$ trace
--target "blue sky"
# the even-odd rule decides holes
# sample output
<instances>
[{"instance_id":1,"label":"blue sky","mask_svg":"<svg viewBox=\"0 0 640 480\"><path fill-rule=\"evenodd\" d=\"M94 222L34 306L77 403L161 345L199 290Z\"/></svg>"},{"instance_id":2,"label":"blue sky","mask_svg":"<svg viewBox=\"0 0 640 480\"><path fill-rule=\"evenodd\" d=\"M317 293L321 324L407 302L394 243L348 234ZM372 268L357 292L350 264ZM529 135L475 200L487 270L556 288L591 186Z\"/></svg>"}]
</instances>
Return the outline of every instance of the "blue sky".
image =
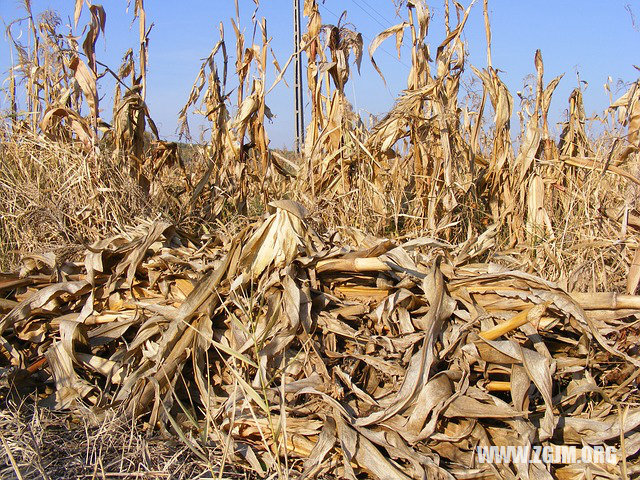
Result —
<instances>
[{"instance_id":1,"label":"blue sky","mask_svg":"<svg viewBox=\"0 0 640 480\"><path fill-rule=\"evenodd\" d=\"M609 98L603 87L609 75L621 94L624 89L621 82L635 81L640 75L633 65L640 65L640 2L636 0L547 0L531 1L489 0L492 31L493 66L502 70L501 76L514 96L516 109L520 106L515 92L522 89L524 78L534 72L533 56L536 49L541 49L544 58L546 83L560 73L566 74L557 89L552 103L550 121L559 122L568 104L568 96L577 83L577 76L589 83L584 96L587 115L599 113L608 106ZM176 139L177 113L184 103L201 62L218 39L218 23L223 20L230 57L230 66L235 60L234 34L230 19L236 16L233 0L193 0L178 2L146 0L147 23L155 23L150 38L148 89L148 104L162 136L168 139ZM366 51L371 40L383 29L401 21L391 0L319 0L323 23L335 24L343 10L348 10L347 20L364 36L365 50L360 76L356 72L345 89L355 108L365 117L370 113L378 115L389 110L399 92L405 87L410 61L407 46L400 61L395 54L394 39L388 39L376 53L376 59L387 80L386 87L371 65ZM126 12L126 0L104 0L103 4L107 13L106 39L99 38L96 57L116 70L126 49L137 46L137 24L132 23L132 11ZM292 0L261 0L257 15L266 18L272 47L280 64L284 65L292 50ZM273 148L292 146L294 136L292 71L286 77L289 87L281 83L266 100L276 117L267 127ZM479 68L486 67L486 49L481 0L473 7L465 33L470 63ZM433 53L444 37L443 1L429 3L432 18L428 39ZM74 0L31 0L35 13L51 8L60 14L63 24L71 23ZM0 18L5 25L22 14L21 2L14 0L0 0ZM252 35L251 17L255 8L254 0L239 0L241 24L248 40ZM101 90L105 118L110 118L110 100L113 84L106 78ZM4 35L0 52L0 71L4 74L10 66L11 59ZM192 116L192 131L195 137L204 123ZM87 19L85 10L79 26L84 25ZM0 108L6 108L6 101L0 98ZM276 75L270 67L271 82Z\"/></svg>"}]
</instances>

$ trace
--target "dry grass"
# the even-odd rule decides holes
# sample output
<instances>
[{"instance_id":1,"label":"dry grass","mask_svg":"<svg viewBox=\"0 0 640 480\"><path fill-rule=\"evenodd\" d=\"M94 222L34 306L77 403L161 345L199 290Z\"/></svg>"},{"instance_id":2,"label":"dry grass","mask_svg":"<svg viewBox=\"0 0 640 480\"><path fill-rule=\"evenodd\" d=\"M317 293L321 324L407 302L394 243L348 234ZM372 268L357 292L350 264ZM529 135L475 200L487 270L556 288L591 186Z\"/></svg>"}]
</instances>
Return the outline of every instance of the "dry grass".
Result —
<instances>
[{"instance_id":1,"label":"dry grass","mask_svg":"<svg viewBox=\"0 0 640 480\"><path fill-rule=\"evenodd\" d=\"M77 249L110 232L120 230L138 216L143 218L170 212L171 204L164 208L151 203L128 173L121 168L121 159L108 155L92 156L75 146L51 141L40 135L27 131L11 134L5 130L0 161L0 227L2 234L0 245L0 265L6 269L16 266L18 257L27 253L52 251L64 255L65 251Z\"/></svg>"},{"instance_id":2,"label":"dry grass","mask_svg":"<svg viewBox=\"0 0 640 480\"><path fill-rule=\"evenodd\" d=\"M228 464L221 473L220 464L221 452L215 446L201 447L211 461L204 461L179 442L174 440L168 431L163 435L147 431L113 412L105 412L99 419L95 415L71 417L65 413L57 413L40 407L36 404L15 404L8 402L0 412L0 428L4 463L0 463L0 477L9 480L20 480L111 479L209 479L220 478L241 480L253 478L241 467L235 468Z\"/></svg>"}]
</instances>

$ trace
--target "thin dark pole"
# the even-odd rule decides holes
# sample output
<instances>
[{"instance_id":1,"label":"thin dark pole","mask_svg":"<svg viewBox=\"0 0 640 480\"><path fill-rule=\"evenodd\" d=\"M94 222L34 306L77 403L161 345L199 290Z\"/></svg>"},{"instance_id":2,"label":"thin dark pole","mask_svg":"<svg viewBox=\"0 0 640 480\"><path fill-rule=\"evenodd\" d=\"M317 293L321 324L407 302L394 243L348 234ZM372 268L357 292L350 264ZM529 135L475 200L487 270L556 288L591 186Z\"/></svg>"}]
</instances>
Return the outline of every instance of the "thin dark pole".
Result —
<instances>
[{"instance_id":1,"label":"thin dark pole","mask_svg":"<svg viewBox=\"0 0 640 480\"><path fill-rule=\"evenodd\" d=\"M297 153L300 153L304 144L304 121L303 102L302 79L302 54L300 49L301 37L301 8L299 0L293 0L293 6L294 28L294 40L295 52L294 67L295 111L296 131L295 148Z\"/></svg>"}]
</instances>

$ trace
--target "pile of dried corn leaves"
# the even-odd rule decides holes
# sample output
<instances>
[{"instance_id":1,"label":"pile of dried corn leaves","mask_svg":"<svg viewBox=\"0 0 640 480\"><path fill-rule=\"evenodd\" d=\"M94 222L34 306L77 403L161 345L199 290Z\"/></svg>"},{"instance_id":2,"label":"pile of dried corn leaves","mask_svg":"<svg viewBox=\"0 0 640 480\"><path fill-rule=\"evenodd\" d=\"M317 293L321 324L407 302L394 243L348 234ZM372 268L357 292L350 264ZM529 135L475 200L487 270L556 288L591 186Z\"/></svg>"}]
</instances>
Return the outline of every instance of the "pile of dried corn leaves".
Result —
<instances>
[{"instance_id":1,"label":"pile of dried corn leaves","mask_svg":"<svg viewBox=\"0 0 640 480\"><path fill-rule=\"evenodd\" d=\"M634 371L638 372L636 313L640 314L639 297L610 294L569 294L546 280L491 264L472 262L493 246L491 232L457 247L425 237L398 244L369 237L347 228L323 239L312 231L303 207L287 200L274 203L268 219L228 239L221 236L193 239L165 223L156 222L88 246L84 262L58 262L46 255L25 257L22 273L0 277L0 336L4 382L18 382L35 377L55 381L55 391L43 401L55 408L100 412L113 406L142 417L148 424L175 431L198 453L198 441L217 442L225 448L227 461L242 461L260 474L270 471L302 472L302 477L354 478L362 474L378 479L461 478L616 478L639 472L640 416ZM477 464L476 445L541 445L611 445L618 448L619 465Z\"/></svg>"}]
</instances>

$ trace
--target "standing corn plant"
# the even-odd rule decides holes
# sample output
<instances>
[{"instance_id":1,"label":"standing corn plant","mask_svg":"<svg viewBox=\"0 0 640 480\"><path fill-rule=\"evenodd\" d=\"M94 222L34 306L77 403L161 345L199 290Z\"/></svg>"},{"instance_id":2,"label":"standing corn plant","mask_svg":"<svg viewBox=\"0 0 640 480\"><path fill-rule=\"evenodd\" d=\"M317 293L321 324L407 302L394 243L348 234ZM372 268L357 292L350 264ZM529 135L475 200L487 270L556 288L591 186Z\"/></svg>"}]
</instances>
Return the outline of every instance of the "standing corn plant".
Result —
<instances>
[{"instance_id":1,"label":"standing corn plant","mask_svg":"<svg viewBox=\"0 0 640 480\"><path fill-rule=\"evenodd\" d=\"M408 1L407 6L407 20L384 31L374 39L369 50L370 57L377 71L382 75L373 58L375 51L384 39L395 35L398 51L403 40L404 30L409 27L411 38L411 67L407 82L409 87L400 96L392 110L379 122L375 125L368 140L368 147L375 153L396 157L395 146L401 140L406 141L407 157L410 161L411 175L405 183L413 223L419 228L426 228L434 232L455 221L456 208L459 204L457 197L468 194L469 181L461 181L469 172L470 147L461 133L458 100L460 77L464 69L464 48L461 37L471 6L464 10L456 3L459 21L453 30L448 30L446 38L438 47L435 60L435 73L431 72L429 48L426 42L429 22L429 10L423 1Z\"/></svg>"},{"instance_id":2,"label":"standing corn plant","mask_svg":"<svg viewBox=\"0 0 640 480\"><path fill-rule=\"evenodd\" d=\"M231 119L226 103L229 95L226 91L228 61L223 24L219 23L220 39L215 45L201 66L186 103L178 114L178 119L180 126L180 136L190 140L191 136L188 120L188 112L190 108L197 107L197 112L205 116L210 123L210 138L206 150L207 162L206 169L199 179L189 201L189 209L193 208L199 198L205 191L205 187L209 184L215 185L220 191L227 191L230 196L237 190L236 183L236 173L230 168L238 151L236 139L231 127ZM209 203L213 205L214 214L219 213L224 205L224 197L210 198ZM219 52L222 56L223 65L221 77L215 59Z\"/></svg>"},{"instance_id":3,"label":"standing corn plant","mask_svg":"<svg viewBox=\"0 0 640 480\"><path fill-rule=\"evenodd\" d=\"M10 101L15 129L26 127L33 132L41 130L52 138L64 141L78 140L86 149L91 149L95 144L99 112L97 90L97 74L79 56L79 47L73 35L63 36L59 33L60 19L55 13L47 11L35 19L31 9L31 2L25 2L26 17L7 26L7 35L17 56L16 63L10 70ZM96 38L104 26L104 12L98 8L94 8L88 33L83 44L85 51L91 53ZM12 33L14 26L18 25L24 20L28 23L31 49L22 44ZM25 110L19 112L19 101L15 93L16 85L24 85ZM86 115L82 114L83 101L85 100L90 112Z\"/></svg>"},{"instance_id":4,"label":"standing corn plant","mask_svg":"<svg viewBox=\"0 0 640 480\"><path fill-rule=\"evenodd\" d=\"M343 195L351 190L360 156L358 145L354 135L360 128L361 123L359 118L353 111L344 91L351 74L350 65L350 54L354 54L356 66L359 72L362 56L363 43L361 34L343 24L347 12L341 15L337 25L323 25L315 0L305 1L304 13L308 18L307 31L302 38L308 58L307 79L311 103L311 119L305 138L306 175L313 195Z\"/></svg>"},{"instance_id":5,"label":"standing corn plant","mask_svg":"<svg viewBox=\"0 0 640 480\"><path fill-rule=\"evenodd\" d=\"M130 173L144 191L149 193L150 181L145 175L143 168L145 161L145 134L147 122L156 139L159 137L157 129L151 117L147 106L143 99L142 75L137 75L134 56L131 48L125 55L118 73L118 81L114 93L113 116L111 133L115 149L115 155L122 154L126 160L129 167ZM124 83L128 78L130 82L129 86ZM121 91L124 86L125 92Z\"/></svg>"}]
</instances>

